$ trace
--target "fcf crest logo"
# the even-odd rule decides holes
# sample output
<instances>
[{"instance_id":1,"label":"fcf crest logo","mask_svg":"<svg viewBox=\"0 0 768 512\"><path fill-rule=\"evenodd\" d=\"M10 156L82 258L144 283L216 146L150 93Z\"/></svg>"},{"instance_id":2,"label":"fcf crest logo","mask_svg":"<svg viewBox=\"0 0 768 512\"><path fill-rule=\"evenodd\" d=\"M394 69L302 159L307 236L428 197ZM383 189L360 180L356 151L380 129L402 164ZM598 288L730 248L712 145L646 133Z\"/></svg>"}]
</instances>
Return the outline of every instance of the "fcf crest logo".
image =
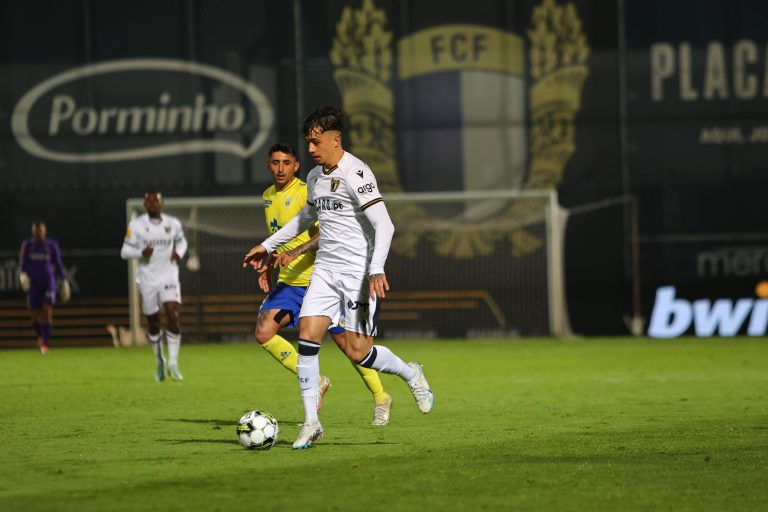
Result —
<instances>
[{"instance_id":1,"label":"fcf crest logo","mask_svg":"<svg viewBox=\"0 0 768 512\"><path fill-rule=\"evenodd\" d=\"M361 9L343 8L329 56L335 67L334 76L353 129L350 133L351 151L373 165L380 188L386 192L402 191L397 162L413 183L429 185L429 174L420 177L419 171L434 168L433 155L439 152L449 164L440 170L441 182L448 190L555 189L559 183L566 165L576 148L574 119L581 106L581 94L588 71L586 63L590 52L574 3L559 4L554 0L542 0L533 10L529 29L520 34L489 26L459 23L431 26L406 35L396 42L387 26L386 11L375 7L374 0L363 0ZM529 220L544 217L543 205L514 201L492 218L468 214L466 229L456 229L456 219L444 230L439 229L440 220L423 207L414 205L390 211L398 226L436 226L442 235L432 238L438 255L466 258L494 253L497 243L507 239L515 256L530 254L543 246L540 236L525 227ZM392 245L394 252L414 258L422 232L400 232ZM442 135L440 147L435 147L434 125L460 127L449 131L450 145ZM395 116L403 123L414 127L396 147ZM511 222L512 227L499 229L499 217ZM396 62L396 77L392 77L392 62Z\"/></svg>"}]
</instances>

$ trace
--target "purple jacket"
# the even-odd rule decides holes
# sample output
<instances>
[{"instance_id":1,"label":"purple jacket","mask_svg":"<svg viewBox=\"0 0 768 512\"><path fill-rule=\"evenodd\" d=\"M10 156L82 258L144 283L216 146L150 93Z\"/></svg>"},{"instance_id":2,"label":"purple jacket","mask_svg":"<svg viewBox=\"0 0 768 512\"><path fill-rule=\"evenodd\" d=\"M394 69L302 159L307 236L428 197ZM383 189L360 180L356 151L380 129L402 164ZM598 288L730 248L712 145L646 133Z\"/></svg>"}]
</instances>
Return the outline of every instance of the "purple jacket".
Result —
<instances>
[{"instance_id":1,"label":"purple jacket","mask_svg":"<svg viewBox=\"0 0 768 512\"><path fill-rule=\"evenodd\" d=\"M46 239L41 242L37 242L34 238L30 237L22 243L20 252L19 271L24 272L28 274L33 285L43 287L55 286L56 278L65 279L65 274L59 246L55 240L50 239Z\"/></svg>"}]
</instances>

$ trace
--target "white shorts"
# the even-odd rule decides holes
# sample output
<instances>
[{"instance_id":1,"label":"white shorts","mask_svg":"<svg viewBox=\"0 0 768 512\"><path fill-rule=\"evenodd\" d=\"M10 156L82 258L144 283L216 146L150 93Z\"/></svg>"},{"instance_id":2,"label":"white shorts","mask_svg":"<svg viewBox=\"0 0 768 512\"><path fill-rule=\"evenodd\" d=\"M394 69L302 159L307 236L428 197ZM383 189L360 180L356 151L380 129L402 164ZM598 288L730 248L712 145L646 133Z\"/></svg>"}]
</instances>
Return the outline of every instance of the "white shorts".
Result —
<instances>
[{"instance_id":1,"label":"white shorts","mask_svg":"<svg viewBox=\"0 0 768 512\"><path fill-rule=\"evenodd\" d=\"M139 288L141 300L142 311L145 316L153 315L159 311L161 305L168 302L175 302L181 304L181 294L180 283L177 279L162 283L147 285L140 285Z\"/></svg>"},{"instance_id":2,"label":"white shorts","mask_svg":"<svg viewBox=\"0 0 768 512\"><path fill-rule=\"evenodd\" d=\"M304 298L299 316L325 316L332 320L339 318L340 313L343 318L343 326L345 330L359 333L369 336L375 336L377 331L378 309L378 301L370 298L369 293L369 281L367 275L350 274L322 269L316 267L313 271L310 283Z\"/></svg>"}]
</instances>

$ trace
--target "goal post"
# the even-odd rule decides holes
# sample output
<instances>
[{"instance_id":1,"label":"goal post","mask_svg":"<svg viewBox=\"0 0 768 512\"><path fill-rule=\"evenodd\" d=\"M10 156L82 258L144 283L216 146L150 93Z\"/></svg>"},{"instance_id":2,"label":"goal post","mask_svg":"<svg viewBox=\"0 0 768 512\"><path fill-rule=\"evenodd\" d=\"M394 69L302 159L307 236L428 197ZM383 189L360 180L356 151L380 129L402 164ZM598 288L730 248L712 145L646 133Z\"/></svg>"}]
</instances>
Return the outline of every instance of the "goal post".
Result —
<instances>
[{"instance_id":1,"label":"goal post","mask_svg":"<svg viewBox=\"0 0 768 512\"><path fill-rule=\"evenodd\" d=\"M554 336L570 336L564 290L563 235L566 216L558 205L556 190L528 191L505 190L384 194L385 203L397 229L385 268L392 289L382 304L379 334L389 338L414 338ZM263 294L258 287L255 271L241 268L242 255L268 236L261 196L165 198L163 212L180 218L189 242L189 252L181 267L182 327L186 338L204 341L251 340ZM136 263L128 265L132 332L139 332L142 320L134 280ZM127 220L143 212L143 200L130 198L126 204Z\"/></svg>"}]
</instances>

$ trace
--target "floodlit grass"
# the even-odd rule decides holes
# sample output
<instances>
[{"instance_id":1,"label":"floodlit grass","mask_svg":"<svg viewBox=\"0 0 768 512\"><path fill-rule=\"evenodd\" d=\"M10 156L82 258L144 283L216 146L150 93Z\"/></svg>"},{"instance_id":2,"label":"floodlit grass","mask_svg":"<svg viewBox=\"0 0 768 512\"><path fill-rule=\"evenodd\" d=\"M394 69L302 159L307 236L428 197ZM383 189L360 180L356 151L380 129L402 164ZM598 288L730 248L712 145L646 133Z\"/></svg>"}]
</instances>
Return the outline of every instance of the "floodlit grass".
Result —
<instances>
[{"instance_id":1,"label":"floodlit grass","mask_svg":"<svg viewBox=\"0 0 768 512\"><path fill-rule=\"evenodd\" d=\"M334 382L320 416L327 436L310 450L290 450L303 416L296 379L254 344L193 345L182 348L183 384L154 382L150 348L53 349L47 357L30 350L0 350L0 511L239 510L387 510L592 510L765 510L768 494L768 340L679 340L593 339L574 341L403 341L387 343L402 357L422 361L435 393L436 406L429 416L419 413L405 385L397 377L381 376L386 388L394 396L393 423L385 428L370 426L373 402L356 373L331 342L320 351L322 369ZM281 438L275 448L264 452L243 450L236 441L235 424L241 414L252 407L271 411L281 423Z\"/></svg>"}]
</instances>

